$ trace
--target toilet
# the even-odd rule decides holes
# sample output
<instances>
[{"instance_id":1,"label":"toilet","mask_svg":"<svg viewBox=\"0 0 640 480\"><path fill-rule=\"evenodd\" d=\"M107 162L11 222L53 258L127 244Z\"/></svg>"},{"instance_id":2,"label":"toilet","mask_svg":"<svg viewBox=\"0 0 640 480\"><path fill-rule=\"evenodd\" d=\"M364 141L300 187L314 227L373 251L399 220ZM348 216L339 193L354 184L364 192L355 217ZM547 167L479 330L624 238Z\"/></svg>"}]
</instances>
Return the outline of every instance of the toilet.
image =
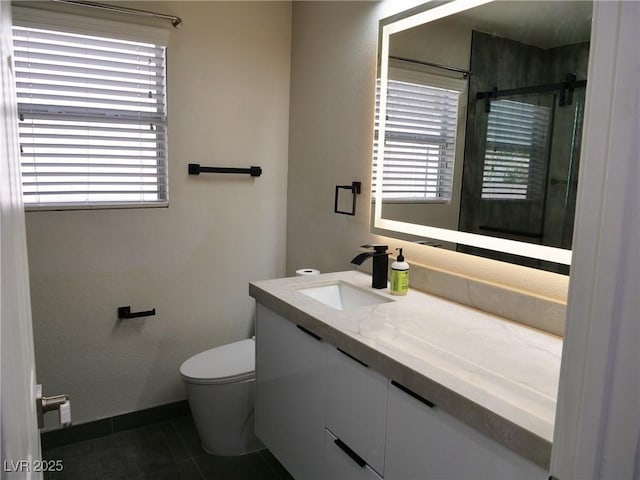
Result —
<instances>
[{"instance_id":1,"label":"toilet","mask_svg":"<svg viewBox=\"0 0 640 480\"><path fill-rule=\"evenodd\" d=\"M179 369L185 383L188 400L196 428L204 450L212 455L233 456L254 452L264 447L254 434L255 351L255 339L248 339L207 350L195 355L184 362Z\"/></svg>"}]
</instances>

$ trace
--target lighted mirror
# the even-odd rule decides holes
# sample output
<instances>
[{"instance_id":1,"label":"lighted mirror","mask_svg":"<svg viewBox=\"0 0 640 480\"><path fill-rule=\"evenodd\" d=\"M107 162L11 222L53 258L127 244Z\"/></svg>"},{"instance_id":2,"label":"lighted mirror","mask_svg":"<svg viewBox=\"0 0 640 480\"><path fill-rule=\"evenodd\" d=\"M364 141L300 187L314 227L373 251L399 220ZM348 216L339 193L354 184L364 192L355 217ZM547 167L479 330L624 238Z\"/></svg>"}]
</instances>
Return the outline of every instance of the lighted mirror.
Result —
<instances>
[{"instance_id":1,"label":"lighted mirror","mask_svg":"<svg viewBox=\"0 0 640 480\"><path fill-rule=\"evenodd\" d=\"M377 233L565 273L570 263L588 64L592 3L588 1L459 1L433 2L380 22L378 89L376 93L376 123L374 135L372 232Z\"/></svg>"}]
</instances>

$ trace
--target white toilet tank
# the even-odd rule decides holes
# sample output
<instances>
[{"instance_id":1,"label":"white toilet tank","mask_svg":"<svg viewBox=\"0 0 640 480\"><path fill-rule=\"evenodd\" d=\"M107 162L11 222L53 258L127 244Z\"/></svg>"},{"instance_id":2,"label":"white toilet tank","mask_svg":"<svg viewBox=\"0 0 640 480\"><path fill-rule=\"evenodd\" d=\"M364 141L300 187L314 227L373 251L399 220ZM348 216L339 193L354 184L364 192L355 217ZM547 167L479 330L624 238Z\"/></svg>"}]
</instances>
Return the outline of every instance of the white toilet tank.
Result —
<instances>
[{"instance_id":1,"label":"white toilet tank","mask_svg":"<svg viewBox=\"0 0 640 480\"><path fill-rule=\"evenodd\" d=\"M208 350L195 355L184 362L179 369L186 386L187 396L196 428L200 437L204 450L211 454L228 456L245 454L264 448L260 441L255 437L254 430L255 360L255 343L252 338Z\"/></svg>"}]
</instances>

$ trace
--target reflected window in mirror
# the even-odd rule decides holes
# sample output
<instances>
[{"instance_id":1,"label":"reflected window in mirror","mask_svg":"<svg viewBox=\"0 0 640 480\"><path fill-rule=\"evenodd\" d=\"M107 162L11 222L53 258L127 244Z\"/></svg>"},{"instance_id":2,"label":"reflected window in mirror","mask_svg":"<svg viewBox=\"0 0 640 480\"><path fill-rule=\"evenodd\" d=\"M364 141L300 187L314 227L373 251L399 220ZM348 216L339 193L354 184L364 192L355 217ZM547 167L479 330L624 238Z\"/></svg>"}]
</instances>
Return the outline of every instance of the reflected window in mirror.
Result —
<instances>
[{"instance_id":1,"label":"reflected window in mirror","mask_svg":"<svg viewBox=\"0 0 640 480\"><path fill-rule=\"evenodd\" d=\"M407 68L396 66L390 68L387 89L384 172L382 172L382 202L410 203L417 202L446 203L451 202L453 190L457 132L461 109L461 97L466 94L466 81ZM373 192L376 186L379 128L374 131ZM379 94L380 82L377 83L376 126L379 126Z\"/></svg>"},{"instance_id":2,"label":"reflected window in mirror","mask_svg":"<svg viewBox=\"0 0 640 480\"><path fill-rule=\"evenodd\" d=\"M543 197L550 137L549 130L551 126L551 107L510 100L498 100L491 103L487 126L481 195L483 199L509 200L538 200Z\"/></svg>"}]
</instances>

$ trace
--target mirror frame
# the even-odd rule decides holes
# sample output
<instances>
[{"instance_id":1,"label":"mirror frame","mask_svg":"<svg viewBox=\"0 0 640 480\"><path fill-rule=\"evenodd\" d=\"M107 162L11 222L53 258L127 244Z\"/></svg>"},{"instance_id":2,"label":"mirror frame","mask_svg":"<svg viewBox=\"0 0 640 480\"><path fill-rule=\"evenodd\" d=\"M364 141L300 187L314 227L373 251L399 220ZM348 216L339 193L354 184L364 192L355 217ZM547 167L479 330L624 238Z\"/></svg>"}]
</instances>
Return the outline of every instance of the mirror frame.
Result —
<instances>
[{"instance_id":1,"label":"mirror frame","mask_svg":"<svg viewBox=\"0 0 640 480\"><path fill-rule=\"evenodd\" d=\"M386 219L382 217L382 182L377 182L374 192L374 201L371 230L373 234L395 237L399 234L404 238L435 240L457 243L520 256L529 257L570 266L572 254L571 250L459 231ZM495 1L496 0L452 0L448 2L430 2L389 18L380 20L379 57L380 99L379 118L386 118L386 99L389 63L389 50L390 36L401 31ZM384 167L384 142L379 142L376 172L382 172ZM385 138L385 122L380 122L378 129L378 138Z\"/></svg>"}]
</instances>

